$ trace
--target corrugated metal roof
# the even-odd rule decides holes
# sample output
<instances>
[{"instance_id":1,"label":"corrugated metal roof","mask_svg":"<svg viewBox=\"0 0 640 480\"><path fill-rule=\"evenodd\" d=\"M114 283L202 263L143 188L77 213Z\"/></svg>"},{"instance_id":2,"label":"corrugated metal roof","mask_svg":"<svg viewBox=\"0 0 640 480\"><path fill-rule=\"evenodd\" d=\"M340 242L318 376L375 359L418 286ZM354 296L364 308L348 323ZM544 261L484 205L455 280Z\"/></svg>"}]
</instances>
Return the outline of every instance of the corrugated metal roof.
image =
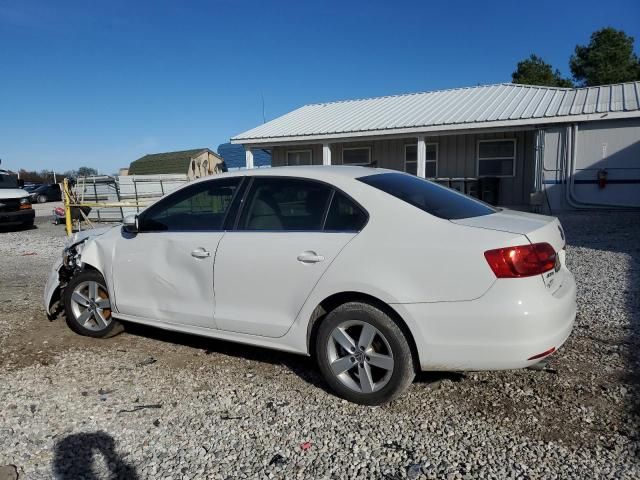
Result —
<instances>
[{"instance_id":1,"label":"corrugated metal roof","mask_svg":"<svg viewBox=\"0 0 640 480\"><path fill-rule=\"evenodd\" d=\"M382 97L306 105L271 121L233 137L232 143L264 143L269 140L303 140L308 137L327 138L354 135L362 136L382 134L445 130L449 127L466 128L486 128L511 124L525 125L563 121L591 120L621 116L640 116L640 82L573 89L522 85L509 83Z\"/></svg>"}]
</instances>

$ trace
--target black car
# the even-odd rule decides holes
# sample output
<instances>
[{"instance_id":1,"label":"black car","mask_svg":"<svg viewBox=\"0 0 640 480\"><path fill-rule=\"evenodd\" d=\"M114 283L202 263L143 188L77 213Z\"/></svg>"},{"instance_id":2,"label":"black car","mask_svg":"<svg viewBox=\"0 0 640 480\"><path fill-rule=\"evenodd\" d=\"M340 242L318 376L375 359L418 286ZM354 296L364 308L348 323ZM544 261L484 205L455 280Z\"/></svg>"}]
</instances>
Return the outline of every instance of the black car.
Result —
<instances>
[{"instance_id":1,"label":"black car","mask_svg":"<svg viewBox=\"0 0 640 480\"><path fill-rule=\"evenodd\" d=\"M38 187L30 193L30 198L33 203L43 203L51 201L60 201L62 198L62 193L59 184L50 184L46 185L42 185Z\"/></svg>"},{"instance_id":2,"label":"black car","mask_svg":"<svg viewBox=\"0 0 640 480\"><path fill-rule=\"evenodd\" d=\"M22 188L26 191L30 193L31 193L36 189L43 185L41 184L24 184L26 185Z\"/></svg>"}]
</instances>

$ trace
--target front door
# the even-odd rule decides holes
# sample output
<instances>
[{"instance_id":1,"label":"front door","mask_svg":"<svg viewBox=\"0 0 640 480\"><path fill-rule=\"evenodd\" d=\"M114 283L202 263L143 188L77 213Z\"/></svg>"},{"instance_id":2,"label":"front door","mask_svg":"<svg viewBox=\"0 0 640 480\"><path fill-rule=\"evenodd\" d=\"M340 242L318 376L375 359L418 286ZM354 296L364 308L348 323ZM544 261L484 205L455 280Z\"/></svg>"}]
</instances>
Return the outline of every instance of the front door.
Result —
<instances>
[{"instance_id":1,"label":"front door","mask_svg":"<svg viewBox=\"0 0 640 480\"><path fill-rule=\"evenodd\" d=\"M115 303L119 313L136 317L189 326L215 328L214 319L213 264L217 248L224 234L223 227L226 213L241 179L236 177L194 183L171 194L140 214L139 219L139 232L135 234L124 233L116 245L113 264L113 278Z\"/></svg>"},{"instance_id":2,"label":"front door","mask_svg":"<svg viewBox=\"0 0 640 480\"><path fill-rule=\"evenodd\" d=\"M333 210L334 202L338 197L330 186L309 179L266 177L254 177L235 231L227 232L220 242L215 263L214 282L216 302L215 321L218 329L270 337L282 337L291 326L310 293L337 255L357 233L354 229L331 230L326 228L327 210Z\"/></svg>"}]
</instances>

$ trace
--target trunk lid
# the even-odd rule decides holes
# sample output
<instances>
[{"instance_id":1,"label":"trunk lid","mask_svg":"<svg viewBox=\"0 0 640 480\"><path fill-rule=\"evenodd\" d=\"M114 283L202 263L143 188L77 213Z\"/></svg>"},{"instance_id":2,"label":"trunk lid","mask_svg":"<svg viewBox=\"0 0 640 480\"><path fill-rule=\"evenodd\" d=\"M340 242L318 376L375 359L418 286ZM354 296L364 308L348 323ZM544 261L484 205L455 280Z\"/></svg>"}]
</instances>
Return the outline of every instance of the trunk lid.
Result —
<instances>
[{"instance_id":1,"label":"trunk lid","mask_svg":"<svg viewBox=\"0 0 640 480\"><path fill-rule=\"evenodd\" d=\"M450 220L454 223L470 227L480 228L525 235L531 243L540 243L545 242L551 245L557 253L558 258L555 269L545 272L542 276L545 284L550 292L554 292L562 285L562 281L566 273L564 248L566 244L564 231L558 219L554 217L510 210L505 209L489 215L455 220Z\"/></svg>"}]
</instances>

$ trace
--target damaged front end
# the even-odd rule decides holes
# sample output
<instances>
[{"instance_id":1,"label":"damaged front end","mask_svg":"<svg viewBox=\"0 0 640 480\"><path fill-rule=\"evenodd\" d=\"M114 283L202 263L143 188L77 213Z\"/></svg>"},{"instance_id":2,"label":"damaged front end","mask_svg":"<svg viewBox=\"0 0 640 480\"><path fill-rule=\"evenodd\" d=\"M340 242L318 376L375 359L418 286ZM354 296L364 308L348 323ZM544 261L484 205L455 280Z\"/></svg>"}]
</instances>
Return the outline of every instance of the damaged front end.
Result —
<instances>
[{"instance_id":1,"label":"damaged front end","mask_svg":"<svg viewBox=\"0 0 640 480\"><path fill-rule=\"evenodd\" d=\"M60 259L56 261L49 273L44 292L44 306L49 320L54 320L57 316L64 308L61 301L63 292L70 279L80 272L84 267L81 256L82 252L88 241L103 233L109 229L96 229L76 233L65 247L63 251Z\"/></svg>"}]
</instances>

